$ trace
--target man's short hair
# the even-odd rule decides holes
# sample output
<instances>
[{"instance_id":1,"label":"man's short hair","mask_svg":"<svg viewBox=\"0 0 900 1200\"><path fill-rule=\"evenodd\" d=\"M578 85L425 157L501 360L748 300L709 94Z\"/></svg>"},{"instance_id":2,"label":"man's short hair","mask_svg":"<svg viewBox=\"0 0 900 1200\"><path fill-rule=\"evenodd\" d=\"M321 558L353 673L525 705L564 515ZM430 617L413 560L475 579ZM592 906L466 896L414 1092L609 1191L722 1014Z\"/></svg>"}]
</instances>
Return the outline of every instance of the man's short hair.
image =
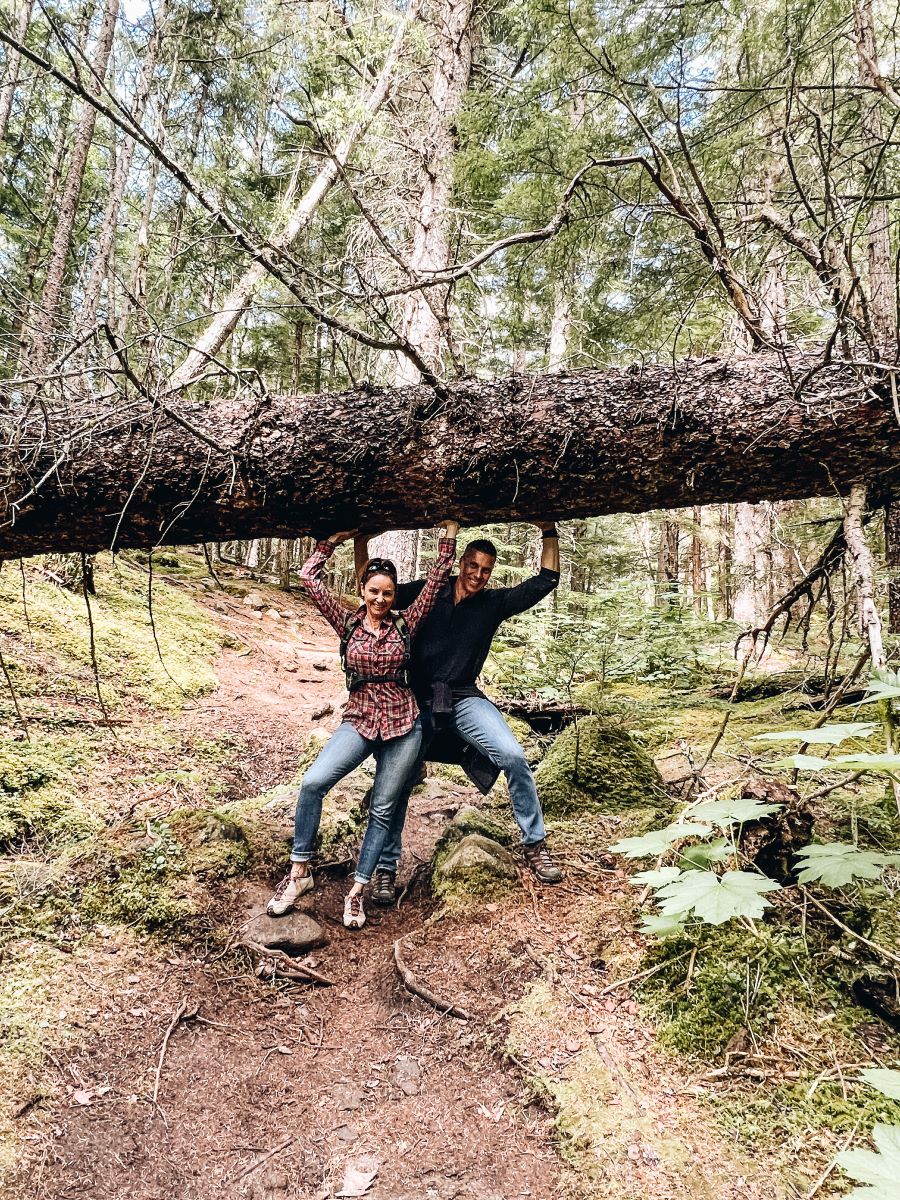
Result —
<instances>
[{"instance_id":1,"label":"man's short hair","mask_svg":"<svg viewBox=\"0 0 900 1200\"><path fill-rule=\"evenodd\" d=\"M468 556L470 552L479 552L489 555L495 559L497 556L497 549L493 542L488 539L483 538L479 538L468 543L462 557Z\"/></svg>"}]
</instances>

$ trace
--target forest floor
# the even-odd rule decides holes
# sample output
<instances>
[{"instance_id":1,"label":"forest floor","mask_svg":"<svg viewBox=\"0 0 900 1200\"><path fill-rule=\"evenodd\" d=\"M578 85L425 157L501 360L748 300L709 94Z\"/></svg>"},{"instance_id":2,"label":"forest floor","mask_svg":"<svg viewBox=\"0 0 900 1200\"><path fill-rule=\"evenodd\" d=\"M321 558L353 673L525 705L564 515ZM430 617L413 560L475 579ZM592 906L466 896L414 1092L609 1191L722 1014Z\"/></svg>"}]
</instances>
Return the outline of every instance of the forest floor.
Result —
<instances>
[{"instance_id":1,"label":"forest floor","mask_svg":"<svg viewBox=\"0 0 900 1200\"><path fill-rule=\"evenodd\" d=\"M431 894L427 865L437 840L458 808L482 801L470 787L434 773L412 798L401 878L411 884L394 909L372 911L363 932L346 932L338 920L346 882L339 869L323 872L302 906L327 929L327 944L303 960L333 982L331 987L262 980L237 942L248 918L262 909L279 872L274 861L229 878L201 879L202 923L149 936L139 921L82 920L62 938L38 920L7 935L2 955L11 1035L0 1059L4 1194L27 1200L161 1200L226 1196L310 1200L365 1194L373 1200L473 1200L714 1197L753 1200L805 1194L784 1182L785 1162L817 1142L804 1130L795 1145L748 1152L716 1117L722 1096L739 1105L742 1086L662 1048L651 1016L633 996L626 980L641 969L645 942L635 932L635 889L605 847L621 833L617 816L553 825L551 837L568 873L562 886L543 889L523 872L509 890L446 909ZM203 809L263 796L258 819L269 822L286 854L298 763L311 735L336 727L343 689L332 633L305 600L254 583L268 607L256 610L188 575L169 581L205 611L220 637L213 682L194 698L164 713L136 702L118 710L122 724L142 728L137 739L101 737L79 779L108 830L134 823L159 845L156 827L178 805ZM392 956L398 938L415 977L443 1000L469 1011L468 1021L441 1014L403 989ZM825 1141L798 1178L811 1185L833 1145ZM190 748L198 743L210 760L199 784ZM38 855L25 849L4 864L34 867ZM51 872L34 889L64 887Z\"/></svg>"}]
</instances>

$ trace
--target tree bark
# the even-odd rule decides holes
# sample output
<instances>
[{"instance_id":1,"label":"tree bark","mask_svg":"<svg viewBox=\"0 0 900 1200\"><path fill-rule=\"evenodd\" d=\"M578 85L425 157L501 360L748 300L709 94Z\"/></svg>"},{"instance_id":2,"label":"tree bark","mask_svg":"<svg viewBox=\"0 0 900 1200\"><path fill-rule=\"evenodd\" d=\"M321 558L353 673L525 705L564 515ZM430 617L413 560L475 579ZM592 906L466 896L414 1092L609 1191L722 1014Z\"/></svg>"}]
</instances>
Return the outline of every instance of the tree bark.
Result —
<instances>
[{"instance_id":1,"label":"tree bark","mask_svg":"<svg viewBox=\"0 0 900 1200\"><path fill-rule=\"evenodd\" d=\"M0 458L0 558L53 550L95 551L111 545L130 546L298 535L323 529L427 527L450 512L464 521L547 519L678 508L698 504L833 495L867 479L886 489L900 470L900 434L883 371L821 361L795 352L617 370L462 380L441 388L380 389L365 385L343 394L297 397L247 395L207 403L182 399L175 408L130 393L127 409L118 395L105 403L54 399L49 385L42 388L42 406L6 407L6 448Z\"/></svg>"}]
</instances>

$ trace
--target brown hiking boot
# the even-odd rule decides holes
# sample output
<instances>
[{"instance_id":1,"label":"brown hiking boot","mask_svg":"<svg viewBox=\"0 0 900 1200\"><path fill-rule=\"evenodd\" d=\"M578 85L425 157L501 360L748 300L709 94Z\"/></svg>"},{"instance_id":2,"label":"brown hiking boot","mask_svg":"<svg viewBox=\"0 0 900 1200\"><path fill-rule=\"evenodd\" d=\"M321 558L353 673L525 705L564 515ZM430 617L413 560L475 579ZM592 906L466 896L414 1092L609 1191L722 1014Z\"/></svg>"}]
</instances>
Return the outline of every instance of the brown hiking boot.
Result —
<instances>
[{"instance_id":1,"label":"brown hiking boot","mask_svg":"<svg viewBox=\"0 0 900 1200\"><path fill-rule=\"evenodd\" d=\"M388 869L377 868L374 874L372 885L370 891L370 898L373 903L383 907L387 907L393 904L396 898L396 874Z\"/></svg>"},{"instance_id":2,"label":"brown hiking boot","mask_svg":"<svg viewBox=\"0 0 900 1200\"><path fill-rule=\"evenodd\" d=\"M555 884L561 882L563 878L563 874L559 867L555 865L544 840L539 842L524 846L523 849L526 866L531 870L540 882L547 884Z\"/></svg>"}]
</instances>

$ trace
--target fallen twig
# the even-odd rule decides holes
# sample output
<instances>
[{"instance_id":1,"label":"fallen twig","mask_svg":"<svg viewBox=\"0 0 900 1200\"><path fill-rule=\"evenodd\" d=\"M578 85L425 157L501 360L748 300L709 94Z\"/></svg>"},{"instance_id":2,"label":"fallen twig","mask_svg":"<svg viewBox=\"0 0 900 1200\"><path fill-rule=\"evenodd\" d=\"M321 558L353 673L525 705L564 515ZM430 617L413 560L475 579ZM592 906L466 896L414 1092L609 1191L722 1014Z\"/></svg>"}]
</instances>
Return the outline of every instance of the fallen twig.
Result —
<instances>
[{"instance_id":1,"label":"fallen twig","mask_svg":"<svg viewBox=\"0 0 900 1200\"><path fill-rule=\"evenodd\" d=\"M280 1152L297 1139L297 1135L291 1135L278 1145L255 1160L245 1168L229 1182L235 1184L245 1178Z\"/></svg>"},{"instance_id":2,"label":"fallen twig","mask_svg":"<svg viewBox=\"0 0 900 1200\"><path fill-rule=\"evenodd\" d=\"M401 948L404 938L399 938L394 943L394 961L399 976L405 988L411 993L446 1015L450 1015L462 1020L469 1020L472 1015L465 1010L440 998L417 981L416 977L404 961Z\"/></svg>"},{"instance_id":3,"label":"fallen twig","mask_svg":"<svg viewBox=\"0 0 900 1200\"><path fill-rule=\"evenodd\" d=\"M179 1005L170 1022L162 1041L159 1058L155 1074L154 1086L152 1096L152 1101L154 1105L158 1104L158 1095L160 1086L161 1074L169 1041L175 1029L187 1012L187 999L183 996Z\"/></svg>"},{"instance_id":4,"label":"fallen twig","mask_svg":"<svg viewBox=\"0 0 900 1200\"><path fill-rule=\"evenodd\" d=\"M900 965L900 957L854 930L843 922L828 908L809 892L807 888L801 885L801 890L804 896L830 920L839 928L856 940L866 945L887 961Z\"/></svg>"},{"instance_id":5,"label":"fallen twig","mask_svg":"<svg viewBox=\"0 0 900 1200\"><path fill-rule=\"evenodd\" d=\"M648 978L676 962L686 957L695 951L688 950L674 957L663 961L649 968L631 976L614 982L606 986L597 993L598 998L603 996L621 987L643 979Z\"/></svg>"},{"instance_id":6,"label":"fallen twig","mask_svg":"<svg viewBox=\"0 0 900 1200\"><path fill-rule=\"evenodd\" d=\"M272 960L273 964L272 973L276 976L286 978L301 978L318 983L324 986L334 986L334 981L324 976L294 959L282 951L264 946L249 940L245 940L239 943L262 959L267 958Z\"/></svg>"}]
</instances>

